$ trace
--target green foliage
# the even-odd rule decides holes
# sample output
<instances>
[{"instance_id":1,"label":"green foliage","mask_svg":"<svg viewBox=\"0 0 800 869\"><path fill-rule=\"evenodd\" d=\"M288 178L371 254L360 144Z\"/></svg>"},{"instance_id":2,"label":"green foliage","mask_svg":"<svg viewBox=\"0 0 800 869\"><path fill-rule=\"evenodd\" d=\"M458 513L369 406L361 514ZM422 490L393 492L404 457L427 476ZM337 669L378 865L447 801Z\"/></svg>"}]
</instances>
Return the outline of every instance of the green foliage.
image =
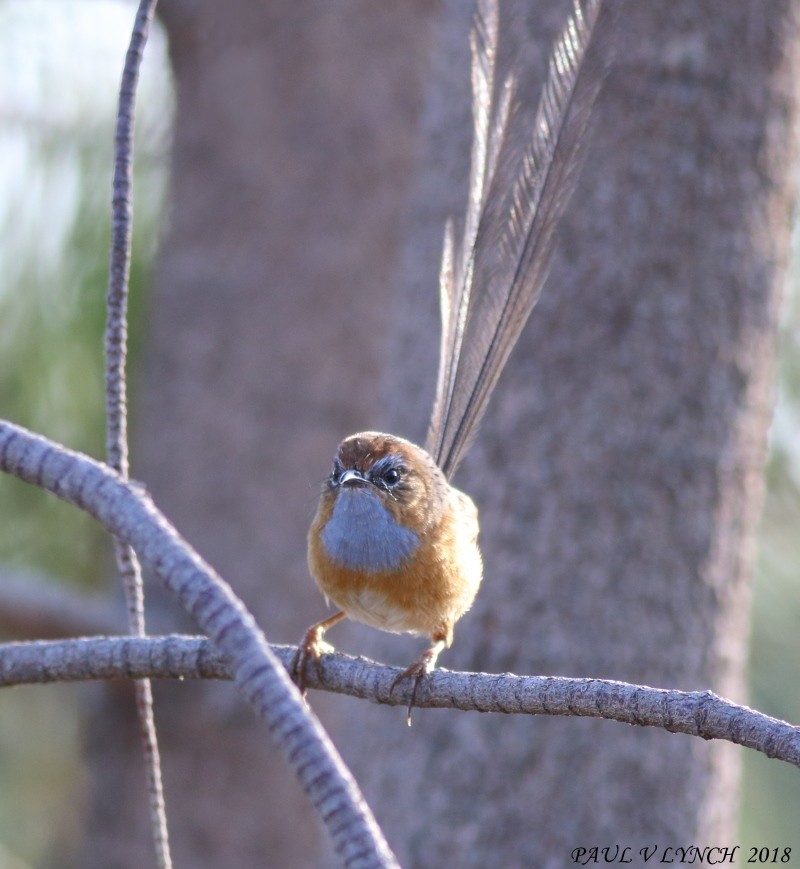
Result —
<instances>
[{"instance_id":1,"label":"green foliage","mask_svg":"<svg viewBox=\"0 0 800 869\"><path fill-rule=\"evenodd\" d=\"M42 44L49 32L37 29L43 13L67 23L62 7L32 3L26 16L19 8L3 9L7 30L12 62L15 51L31 68L22 77L30 86L21 88L8 131L0 139L0 150L18 170L5 178L4 211L0 212L0 236L5 240L0 256L0 414L96 457L104 456L103 340L109 239L114 102L128 33L117 32L117 49L106 56L110 68L94 70L94 76L71 68L87 51L76 44L69 53L69 37L80 38L81 31L60 30L51 43ZM102 579L110 565L105 534L87 516L7 477L0 480L0 563L39 566L55 576L92 584ZM134 183L135 220L131 294L131 333L138 338L146 286L155 249L166 184L166 159L171 102L170 81L163 50L154 58L161 77L160 88L149 86L140 103ZM116 21L128 28L134 10L115 6L108 21L100 3L98 27ZM64 98L64 87L88 86L95 77L97 84L87 92ZM19 51L26 40L37 40L30 51ZM21 74L7 67L6 76Z\"/></svg>"},{"instance_id":2,"label":"green foliage","mask_svg":"<svg viewBox=\"0 0 800 869\"><path fill-rule=\"evenodd\" d=\"M103 344L110 231L112 151L116 97L135 7L127 3L27 0L0 4L0 275L0 415L101 459L105 454ZM85 696L86 686L51 686L2 693L0 704L0 866L16 869L39 864L50 850L63 854L76 830L80 788L79 745L80 698ZM90 517L27 485L0 474L0 581L4 569L17 565L42 569L60 581L111 589L112 562L109 538ZM134 220L131 295L131 357L135 357L167 184L167 158L172 111L172 89L163 34L156 28L145 55L137 117L137 145L134 168Z\"/></svg>"}]
</instances>

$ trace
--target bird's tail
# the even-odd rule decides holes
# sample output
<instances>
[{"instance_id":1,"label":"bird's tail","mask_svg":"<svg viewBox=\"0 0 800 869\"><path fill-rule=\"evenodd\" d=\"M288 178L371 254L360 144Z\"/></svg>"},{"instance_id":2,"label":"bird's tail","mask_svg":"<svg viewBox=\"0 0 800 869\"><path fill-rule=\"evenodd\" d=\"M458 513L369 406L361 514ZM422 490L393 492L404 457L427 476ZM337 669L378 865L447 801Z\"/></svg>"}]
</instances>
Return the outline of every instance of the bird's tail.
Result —
<instances>
[{"instance_id":1,"label":"bird's tail","mask_svg":"<svg viewBox=\"0 0 800 869\"><path fill-rule=\"evenodd\" d=\"M495 80L498 28L497 0L478 0L478 10L471 36L473 112L473 134L469 194L460 244L456 245L452 220L446 226L440 280L442 331L437 391L426 447L448 477L453 474L474 433L509 354L540 295L550 264L556 225L576 185L590 114L608 65L607 56L589 64L584 59L599 17L602 0L574 0L573 12L554 49L540 102L532 123L523 116L514 98L515 79L508 77L499 86Z\"/></svg>"}]
</instances>

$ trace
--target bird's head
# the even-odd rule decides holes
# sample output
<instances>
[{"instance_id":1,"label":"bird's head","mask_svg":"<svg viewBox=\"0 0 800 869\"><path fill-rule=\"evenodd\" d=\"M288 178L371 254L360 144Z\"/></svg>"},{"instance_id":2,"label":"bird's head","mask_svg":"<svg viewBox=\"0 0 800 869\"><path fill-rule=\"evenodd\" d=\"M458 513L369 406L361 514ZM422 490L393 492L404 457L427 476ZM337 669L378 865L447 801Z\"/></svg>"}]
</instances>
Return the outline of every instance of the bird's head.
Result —
<instances>
[{"instance_id":1,"label":"bird's head","mask_svg":"<svg viewBox=\"0 0 800 869\"><path fill-rule=\"evenodd\" d=\"M432 458L425 450L402 438L378 432L363 432L346 437L338 447L330 472L323 487L321 507L332 511L335 503L340 499L353 502L367 499L375 505L375 510L381 509L387 512L396 524L421 535L434 522L447 501L447 482ZM357 510L357 516L365 511Z\"/></svg>"}]
</instances>

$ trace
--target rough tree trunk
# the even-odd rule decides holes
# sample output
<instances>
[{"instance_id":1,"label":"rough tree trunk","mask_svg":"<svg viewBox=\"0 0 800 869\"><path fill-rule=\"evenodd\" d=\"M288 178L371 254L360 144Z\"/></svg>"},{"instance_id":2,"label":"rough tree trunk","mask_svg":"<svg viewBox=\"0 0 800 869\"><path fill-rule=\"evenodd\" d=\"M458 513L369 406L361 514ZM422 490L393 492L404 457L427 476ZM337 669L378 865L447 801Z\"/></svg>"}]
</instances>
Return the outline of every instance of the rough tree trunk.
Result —
<instances>
[{"instance_id":1,"label":"rough tree trunk","mask_svg":"<svg viewBox=\"0 0 800 869\"><path fill-rule=\"evenodd\" d=\"M474 611L457 627L455 646L442 665L468 669L605 677L689 690L709 688L744 702L743 675L753 534L761 502L761 478L771 406L776 317L788 248L795 142L797 51L796 2L723 4L690 0L665 4L629 4L620 24L618 61L601 97L584 175L561 232L561 244L545 295L512 361L459 481L475 498L481 511L485 580ZM575 846L734 842L740 749L589 720L531 720L423 712L395 749L386 737L401 715L368 708L347 732L350 760L402 860L410 866L565 866ZM450 95L467 60L463 49L469 16L462 2L444 3L440 42L444 52L423 119L429 144L412 213L403 284L394 311L405 327L393 343L390 370L409 372L412 389L399 391L393 374L393 421L418 437L432 364L411 347L436 347L432 334L419 335L420 309L432 311L438 225L464 201L450 180L467 176L466 153L451 146L469 136L465 93L455 109ZM534 80L541 81L546 53L567 3L519 2L516 33L524 32ZM397 656L391 641L380 640L371 651Z\"/></svg>"},{"instance_id":2,"label":"rough tree trunk","mask_svg":"<svg viewBox=\"0 0 800 869\"><path fill-rule=\"evenodd\" d=\"M760 497L777 300L788 245L797 37L793 0L736 3L680 0L630 5L621 23L618 62L601 98L587 167L566 221L549 285L458 480L480 507L487 578L474 610L459 625L443 666L616 678L684 689L711 688L741 701L750 545ZM338 438L360 427L392 425L398 433L421 437L433 390L436 272L444 217L462 212L469 142L466 36L472 5L464 0L376 5L366 0L164 2L178 91L171 226L156 287L134 475L145 480L159 504L251 605L271 640L289 641L324 610L304 567L304 539L317 491ZM563 866L576 844L731 842L738 750L605 722L511 718L419 711L409 731L401 710L312 696L362 784L406 866ZM231 689L167 686L156 693L177 866L318 866L319 846L304 801ZM146 833L133 842L125 830L144 805L137 752L124 760L116 734L98 731L92 738L94 833L81 866L145 866L150 858ZM566 0L519 1L503 8L502 40L525 41L525 93L535 99L549 48L568 11ZM358 628L336 628L334 644L405 664L418 653L419 643ZM420 114L422 165L402 246Z\"/></svg>"}]
</instances>

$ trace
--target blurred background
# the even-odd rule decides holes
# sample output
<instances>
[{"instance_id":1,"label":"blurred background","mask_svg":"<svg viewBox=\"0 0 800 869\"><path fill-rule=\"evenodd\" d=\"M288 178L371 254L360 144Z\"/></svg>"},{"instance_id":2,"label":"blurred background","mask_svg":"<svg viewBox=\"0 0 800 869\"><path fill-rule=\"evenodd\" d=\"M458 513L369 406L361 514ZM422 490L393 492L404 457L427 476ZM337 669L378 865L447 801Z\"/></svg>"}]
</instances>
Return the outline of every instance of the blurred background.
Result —
<instances>
[{"instance_id":1,"label":"blurred background","mask_svg":"<svg viewBox=\"0 0 800 869\"><path fill-rule=\"evenodd\" d=\"M4 0L0 10L0 415L96 456L103 456L102 341L109 232L111 156L117 88L135 6L106 0ZM800 721L800 544L800 305L795 266L785 294L775 413L753 598L749 704L765 713L794 722ZM38 866L55 838L68 841L78 817L76 796L83 786L79 736L85 688L77 685L0 691L0 867ZM82 514L8 478L0 476L0 578L24 576L26 571L86 590L106 591L111 573L110 547L103 533ZM131 322L132 354L140 345L147 300L148 279L165 221L165 198L174 97L164 34L157 25L146 52L139 93L135 161L135 216ZM800 771L752 752L745 752L740 832L742 846L800 846L796 808L800 803Z\"/></svg>"},{"instance_id":2,"label":"blurred background","mask_svg":"<svg viewBox=\"0 0 800 869\"><path fill-rule=\"evenodd\" d=\"M104 455L103 361L104 299L107 276L113 133L118 88L135 6L125 2L12 2L0 3L0 291L0 406L2 415L99 458ZM22 689L0 695L0 867L37 866L56 838L69 840L82 788L79 731L85 688L57 686L54 691ZM29 575L102 593L107 590L113 562L107 536L86 516L5 476L0 481L0 577L17 579ZM154 29L140 81L140 105L137 118L135 199L136 223L132 263L131 342L135 354L150 271L163 221L173 97L166 45L160 27Z\"/></svg>"}]
</instances>

